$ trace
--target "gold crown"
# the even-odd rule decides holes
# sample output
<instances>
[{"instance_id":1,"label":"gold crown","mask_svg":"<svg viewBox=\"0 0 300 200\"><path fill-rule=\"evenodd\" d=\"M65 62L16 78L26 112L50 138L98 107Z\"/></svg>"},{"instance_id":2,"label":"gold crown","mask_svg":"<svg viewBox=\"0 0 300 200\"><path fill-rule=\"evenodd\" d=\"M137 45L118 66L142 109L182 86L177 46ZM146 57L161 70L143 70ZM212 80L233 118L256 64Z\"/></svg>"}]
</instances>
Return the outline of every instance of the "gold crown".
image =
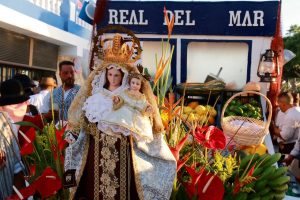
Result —
<instances>
[{"instance_id":1,"label":"gold crown","mask_svg":"<svg viewBox=\"0 0 300 200\"><path fill-rule=\"evenodd\" d=\"M139 59L140 59L141 55L141 49L139 43L133 38L124 38L119 34L117 34L112 38L105 39L100 41L100 47L98 53L99 58L105 61L111 62L124 63L133 63ZM108 47L104 50L105 43L108 43L109 41ZM132 44L130 47L127 42L131 42Z\"/></svg>"}]
</instances>

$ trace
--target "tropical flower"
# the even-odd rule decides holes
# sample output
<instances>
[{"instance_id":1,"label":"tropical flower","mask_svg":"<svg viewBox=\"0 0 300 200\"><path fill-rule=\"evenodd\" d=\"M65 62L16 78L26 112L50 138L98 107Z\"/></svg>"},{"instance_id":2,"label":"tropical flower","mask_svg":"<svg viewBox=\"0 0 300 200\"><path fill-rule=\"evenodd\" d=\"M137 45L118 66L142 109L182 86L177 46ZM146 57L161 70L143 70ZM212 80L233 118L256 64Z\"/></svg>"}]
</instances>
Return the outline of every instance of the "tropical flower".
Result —
<instances>
[{"instance_id":1,"label":"tropical flower","mask_svg":"<svg viewBox=\"0 0 300 200\"><path fill-rule=\"evenodd\" d=\"M175 102L175 94L172 92L171 91L168 95L168 96L169 97L164 99L164 104L161 109L162 109L161 115L162 117L163 123L166 129L168 128L168 126L169 122L173 120L181 111L181 109L176 109L176 108L182 100L182 98L181 98Z\"/></svg>"},{"instance_id":2,"label":"tropical flower","mask_svg":"<svg viewBox=\"0 0 300 200\"><path fill-rule=\"evenodd\" d=\"M223 183L219 177L215 174L210 173L206 171L204 171L203 174L200 179L198 185L198 199L200 200L209 199L218 200L222 200L225 192L225 189Z\"/></svg>"},{"instance_id":3,"label":"tropical flower","mask_svg":"<svg viewBox=\"0 0 300 200\"><path fill-rule=\"evenodd\" d=\"M166 7L164 7L164 15L165 19L168 29L168 37L169 39L172 33L172 32L174 25L175 17L173 14L171 20L169 18L169 16L168 16Z\"/></svg>"},{"instance_id":4,"label":"tropical flower","mask_svg":"<svg viewBox=\"0 0 300 200\"><path fill-rule=\"evenodd\" d=\"M24 141L21 147L20 152L20 153L22 156L32 154L34 150L34 147L32 143L35 139L36 135L35 129L34 128L30 128L26 133L25 135L22 131L19 131L21 136L24 138Z\"/></svg>"},{"instance_id":5,"label":"tropical flower","mask_svg":"<svg viewBox=\"0 0 300 200\"><path fill-rule=\"evenodd\" d=\"M179 161L179 153L185 143L188 138L188 134L186 134L179 142L175 147L173 147L169 146L170 149L172 153L176 160L177 161Z\"/></svg>"},{"instance_id":6,"label":"tropical flower","mask_svg":"<svg viewBox=\"0 0 300 200\"><path fill-rule=\"evenodd\" d=\"M223 132L219 129L214 126L208 126L210 127L205 126L207 127L198 127L195 129L194 136L196 140L197 141L201 144L210 149L224 149L226 145L226 138Z\"/></svg>"},{"instance_id":7,"label":"tropical flower","mask_svg":"<svg viewBox=\"0 0 300 200\"><path fill-rule=\"evenodd\" d=\"M42 174L36 181L36 189L39 193L41 195L42 199L52 196L57 193L57 191L61 189L62 187L62 183L60 179L56 173L49 167L47 167ZM45 187L46 186L48 187Z\"/></svg>"},{"instance_id":8,"label":"tropical flower","mask_svg":"<svg viewBox=\"0 0 300 200\"><path fill-rule=\"evenodd\" d=\"M31 118L32 121L30 121L16 123L22 126L24 130L28 130L24 133L20 131L20 137L24 139L20 147L20 152L23 157L24 162L29 170L30 173L28 178L29 186L21 189L16 193L19 195L8 197L11 199L15 198L20 199L20 194L25 199L37 193L39 193L42 199L44 199L55 195L59 199L67 199L67 192L62 190L62 185L61 180L63 172L64 150L66 142L63 137L65 129L65 127L61 129L57 129L53 123L48 124L42 127L39 127L40 120L43 120L39 117ZM38 123L34 125L32 122Z\"/></svg>"},{"instance_id":9,"label":"tropical flower","mask_svg":"<svg viewBox=\"0 0 300 200\"><path fill-rule=\"evenodd\" d=\"M163 58L163 56L160 60L157 66L157 68L154 79L154 85L156 85L161 77L162 77L164 70L169 63L171 58L171 54L165 61Z\"/></svg>"},{"instance_id":10,"label":"tropical flower","mask_svg":"<svg viewBox=\"0 0 300 200\"><path fill-rule=\"evenodd\" d=\"M29 186L17 191L17 195L13 195L6 199L14 200L25 199L26 199L31 196L32 196L37 192L39 193L42 199L44 199L54 195L55 194L62 188L62 184L59 177L58 176L50 167L47 167L39 177L33 182Z\"/></svg>"}]
</instances>

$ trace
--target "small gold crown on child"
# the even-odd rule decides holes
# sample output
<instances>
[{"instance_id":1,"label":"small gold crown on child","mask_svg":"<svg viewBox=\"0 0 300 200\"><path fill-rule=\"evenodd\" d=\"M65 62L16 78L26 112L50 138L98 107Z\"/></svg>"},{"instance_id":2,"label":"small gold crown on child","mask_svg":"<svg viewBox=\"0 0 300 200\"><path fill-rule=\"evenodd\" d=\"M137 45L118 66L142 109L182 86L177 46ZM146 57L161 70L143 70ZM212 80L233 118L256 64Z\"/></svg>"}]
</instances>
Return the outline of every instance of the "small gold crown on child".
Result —
<instances>
[{"instance_id":1,"label":"small gold crown on child","mask_svg":"<svg viewBox=\"0 0 300 200\"><path fill-rule=\"evenodd\" d=\"M145 69L140 63L139 65L138 63L137 68L139 72L140 73L134 72L130 72L128 76L131 77L139 77L143 78L148 81L151 81L151 77L147 72L146 74Z\"/></svg>"}]
</instances>

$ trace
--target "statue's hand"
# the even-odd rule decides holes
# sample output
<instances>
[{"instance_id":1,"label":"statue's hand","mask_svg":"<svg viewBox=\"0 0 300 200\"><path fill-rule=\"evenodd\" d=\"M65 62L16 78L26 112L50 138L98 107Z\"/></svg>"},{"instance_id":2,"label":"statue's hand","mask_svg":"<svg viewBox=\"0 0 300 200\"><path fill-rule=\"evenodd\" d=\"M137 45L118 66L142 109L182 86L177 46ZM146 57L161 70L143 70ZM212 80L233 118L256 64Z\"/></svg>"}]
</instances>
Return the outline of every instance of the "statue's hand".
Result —
<instances>
[{"instance_id":1,"label":"statue's hand","mask_svg":"<svg viewBox=\"0 0 300 200\"><path fill-rule=\"evenodd\" d=\"M70 144L71 144L75 143L78 138L78 135L73 133L70 131L69 130L66 134L65 141L66 141Z\"/></svg>"},{"instance_id":2,"label":"statue's hand","mask_svg":"<svg viewBox=\"0 0 300 200\"><path fill-rule=\"evenodd\" d=\"M114 104L118 104L120 102L120 98L117 96L113 96L112 99Z\"/></svg>"},{"instance_id":3,"label":"statue's hand","mask_svg":"<svg viewBox=\"0 0 300 200\"><path fill-rule=\"evenodd\" d=\"M148 105L146 108L145 112L149 115L153 114L153 109L151 105Z\"/></svg>"}]
</instances>

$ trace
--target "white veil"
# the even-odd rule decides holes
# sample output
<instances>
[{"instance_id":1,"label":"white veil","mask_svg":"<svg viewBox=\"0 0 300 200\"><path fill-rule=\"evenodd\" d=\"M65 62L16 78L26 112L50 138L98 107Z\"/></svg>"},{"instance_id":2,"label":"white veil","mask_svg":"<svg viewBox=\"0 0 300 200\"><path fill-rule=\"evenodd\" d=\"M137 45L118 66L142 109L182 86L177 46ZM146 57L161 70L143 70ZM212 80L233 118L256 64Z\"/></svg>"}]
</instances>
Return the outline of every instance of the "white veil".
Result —
<instances>
[{"instance_id":1,"label":"white veil","mask_svg":"<svg viewBox=\"0 0 300 200\"><path fill-rule=\"evenodd\" d=\"M102 70L99 74L95 75L95 76L92 82L92 95L97 94L95 93L103 92L101 91L105 90L104 85L106 82L106 72L107 70L112 68L119 69L124 73L121 86L114 91L114 93L118 93L123 90L127 88L128 88L128 71L127 71L120 67L113 64L107 66L105 70Z\"/></svg>"},{"instance_id":2,"label":"white veil","mask_svg":"<svg viewBox=\"0 0 300 200\"><path fill-rule=\"evenodd\" d=\"M118 95L119 94L125 89L128 87L128 83L127 79L128 75L128 72L117 65L111 64L106 67L106 69L102 70L99 74L95 75L91 85L92 85L92 91L91 96L88 97L85 101L83 105L82 109L84 112L85 117L87 118L89 122L95 123L106 118L107 115L112 112L112 96ZM110 91L104 88L104 86L106 82L106 76L107 70L111 69L114 68L122 71L123 73L122 81L121 86L116 89L112 91Z\"/></svg>"}]
</instances>

